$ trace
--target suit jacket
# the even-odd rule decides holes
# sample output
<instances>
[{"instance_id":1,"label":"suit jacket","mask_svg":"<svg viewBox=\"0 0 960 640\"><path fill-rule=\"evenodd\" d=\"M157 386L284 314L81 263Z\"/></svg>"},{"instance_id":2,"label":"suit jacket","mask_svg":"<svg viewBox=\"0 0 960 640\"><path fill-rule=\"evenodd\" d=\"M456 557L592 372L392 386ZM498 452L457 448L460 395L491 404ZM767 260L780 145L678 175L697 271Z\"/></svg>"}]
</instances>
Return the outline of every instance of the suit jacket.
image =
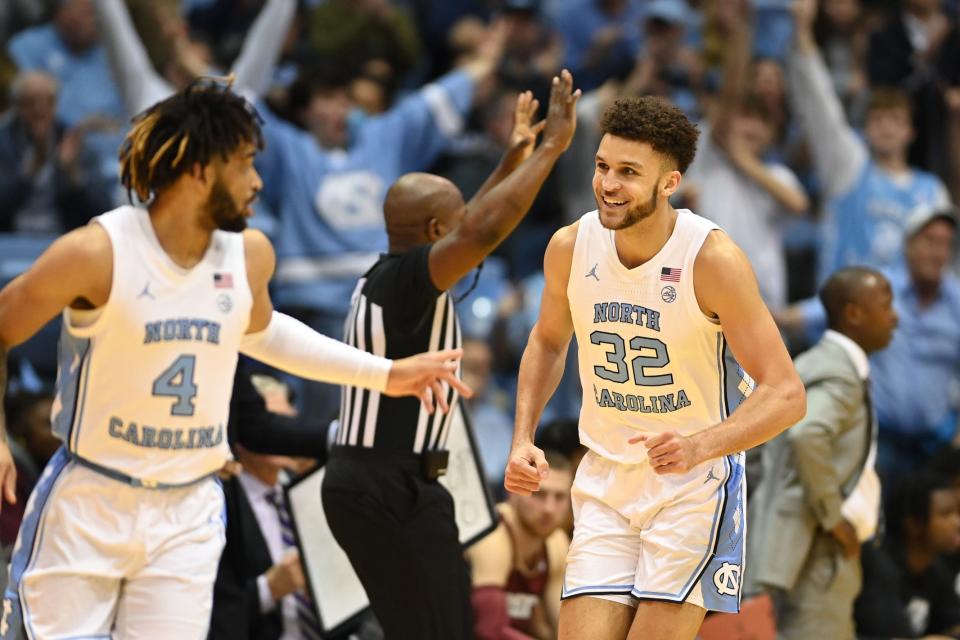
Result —
<instances>
[{"instance_id":1,"label":"suit jacket","mask_svg":"<svg viewBox=\"0 0 960 640\"><path fill-rule=\"evenodd\" d=\"M227 515L226 544L221 558L215 584L209 640L277 640L283 632L280 606L265 614L261 613L256 581L258 576L267 571L273 564L267 545L248 499L237 476L223 483Z\"/></svg>"},{"instance_id":2,"label":"suit jacket","mask_svg":"<svg viewBox=\"0 0 960 640\"><path fill-rule=\"evenodd\" d=\"M863 470L872 437L872 428L863 385L854 364L840 345L824 337L818 344L798 357L795 364L807 392L807 412L804 419L765 445L762 451L763 477L755 495L751 521L750 569L751 581L788 590L794 586L817 534L831 530L841 519L841 505Z\"/></svg>"}]
</instances>

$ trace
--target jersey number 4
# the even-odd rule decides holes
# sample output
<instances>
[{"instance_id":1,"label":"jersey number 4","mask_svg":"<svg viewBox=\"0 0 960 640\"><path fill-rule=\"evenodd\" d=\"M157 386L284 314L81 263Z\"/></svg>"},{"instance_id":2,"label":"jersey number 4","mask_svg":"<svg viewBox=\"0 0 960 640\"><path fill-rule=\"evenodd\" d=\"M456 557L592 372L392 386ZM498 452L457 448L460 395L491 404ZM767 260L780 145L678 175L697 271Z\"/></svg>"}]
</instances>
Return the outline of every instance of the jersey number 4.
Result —
<instances>
[{"instance_id":1,"label":"jersey number 4","mask_svg":"<svg viewBox=\"0 0 960 640\"><path fill-rule=\"evenodd\" d=\"M192 416L194 412L194 398L196 397L198 388L194 381L194 377L196 357L192 355L181 355L153 382L152 392L154 396L170 396L176 398L176 402L172 406L170 415L179 416Z\"/></svg>"},{"instance_id":2,"label":"jersey number 4","mask_svg":"<svg viewBox=\"0 0 960 640\"><path fill-rule=\"evenodd\" d=\"M612 351L606 350L606 360L613 368L594 366L594 373L602 379L617 383L624 383L629 380L631 367L635 384L643 386L663 386L673 384L673 376L668 373L653 375L647 373L647 368L660 368L669 364L670 360L665 343L658 339L636 336L629 341L630 349L642 353L631 359L629 369L626 360L626 347L624 339L619 335L607 332L595 331L590 334L591 344L613 347ZM651 350L653 355L647 355Z\"/></svg>"}]
</instances>

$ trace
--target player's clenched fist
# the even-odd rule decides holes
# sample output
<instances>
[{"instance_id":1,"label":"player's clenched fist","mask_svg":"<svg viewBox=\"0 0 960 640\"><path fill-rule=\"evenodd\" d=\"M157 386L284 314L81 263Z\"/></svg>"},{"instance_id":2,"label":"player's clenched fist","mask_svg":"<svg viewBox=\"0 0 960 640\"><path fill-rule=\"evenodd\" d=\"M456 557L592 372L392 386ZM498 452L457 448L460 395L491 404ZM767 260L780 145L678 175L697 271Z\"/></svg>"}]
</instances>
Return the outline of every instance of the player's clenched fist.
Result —
<instances>
[{"instance_id":1,"label":"player's clenched fist","mask_svg":"<svg viewBox=\"0 0 960 640\"><path fill-rule=\"evenodd\" d=\"M549 471L549 467L542 450L530 443L525 443L514 446L511 452L505 473L504 486L509 492L527 496L534 492L539 490L541 480L546 477Z\"/></svg>"},{"instance_id":2,"label":"player's clenched fist","mask_svg":"<svg viewBox=\"0 0 960 640\"><path fill-rule=\"evenodd\" d=\"M671 431L652 435L639 435L627 440L631 444L642 443L646 448L651 467L657 474L674 473L686 473L700 462L697 448L694 440Z\"/></svg>"}]
</instances>

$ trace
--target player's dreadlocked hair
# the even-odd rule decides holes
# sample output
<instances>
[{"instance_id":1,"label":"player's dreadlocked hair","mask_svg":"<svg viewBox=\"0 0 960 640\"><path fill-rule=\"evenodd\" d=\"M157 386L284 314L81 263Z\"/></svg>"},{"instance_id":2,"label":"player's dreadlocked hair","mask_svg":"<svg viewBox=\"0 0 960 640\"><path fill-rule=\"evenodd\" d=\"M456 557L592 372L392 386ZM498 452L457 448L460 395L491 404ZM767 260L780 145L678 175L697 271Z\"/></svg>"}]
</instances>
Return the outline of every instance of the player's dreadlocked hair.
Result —
<instances>
[{"instance_id":1,"label":"player's dreadlocked hair","mask_svg":"<svg viewBox=\"0 0 960 640\"><path fill-rule=\"evenodd\" d=\"M251 104L230 90L231 78L225 83L206 78L195 81L185 89L149 108L134 118L132 128L121 147L119 155L121 181L132 203L134 192L140 201L145 202L184 173L189 172L195 164L206 165L218 154L224 161L243 142L253 143L258 149L263 149L262 120Z\"/></svg>"}]
</instances>

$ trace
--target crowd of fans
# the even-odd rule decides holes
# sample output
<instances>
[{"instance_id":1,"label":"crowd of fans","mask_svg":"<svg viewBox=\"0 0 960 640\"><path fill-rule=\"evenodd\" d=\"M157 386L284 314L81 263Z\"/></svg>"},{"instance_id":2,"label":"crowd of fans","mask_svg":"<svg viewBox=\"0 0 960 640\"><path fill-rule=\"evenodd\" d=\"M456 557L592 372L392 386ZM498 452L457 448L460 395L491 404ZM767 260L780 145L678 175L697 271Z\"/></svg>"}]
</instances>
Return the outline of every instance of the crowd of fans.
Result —
<instances>
[{"instance_id":1,"label":"crowd of fans","mask_svg":"<svg viewBox=\"0 0 960 640\"><path fill-rule=\"evenodd\" d=\"M858 633L871 637L960 636L960 453L960 283L957 279L951 201L960 202L960 3L954 0L50 0L5 0L0 9L0 281L23 270L47 241L126 201L117 177L116 154L130 117L198 76L234 74L234 87L255 103L265 123L266 148L256 162L265 183L254 222L273 238L278 257L274 297L280 307L328 335L340 336L354 282L387 246L381 205L388 186L403 173L426 170L447 177L469 198L496 164L509 140L515 96L528 88L545 105L551 77L567 67L582 90L577 135L521 225L479 272L458 287L465 340L464 374L477 393L468 403L491 488L499 497L510 440L516 372L543 286L542 255L552 232L594 208L591 183L601 110L622 95L658 95L672 101L700 125L700 150L673 203L716 221L750 257L763 295L795 354L817 341L826 321L815 291L835 269L856 264L882 269L892 283L900 325L890 346L870 359L879 430L878 466L889 508L885 516L887 542L864 545L864 592L857 606ZM52 328L12 354L7 422L16 444L22 498L55 447L45 425L55 374ZM578 454L570 424L579 414L579 383L571 366L543 419L551 448ZM323 425L336 415L338 388L292 382L301 416ZM5 507L0 516L0 541L9 546L16 532L17 510ZM941 214L941 224L912 226L908 221L922 212ZM878 584L901 584L897 593Z\"/></svg>"}]
</instances>

